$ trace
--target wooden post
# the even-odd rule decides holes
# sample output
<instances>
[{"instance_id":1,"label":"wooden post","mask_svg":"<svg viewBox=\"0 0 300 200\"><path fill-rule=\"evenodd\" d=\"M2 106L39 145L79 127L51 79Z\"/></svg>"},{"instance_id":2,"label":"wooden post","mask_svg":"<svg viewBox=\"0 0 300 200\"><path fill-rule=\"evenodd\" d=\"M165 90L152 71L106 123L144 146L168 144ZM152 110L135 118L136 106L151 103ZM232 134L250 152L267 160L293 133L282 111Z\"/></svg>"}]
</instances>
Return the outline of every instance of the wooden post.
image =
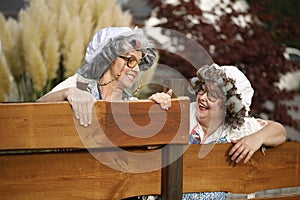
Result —
<instances>
[{"instance_id":1,"label":"wooden post","mask_svg":"<svg viewBox=\"0 0 300 200\"><path fill-rule=\"evenodd\" d=\"M173 144L175 145L170 145L166 146L162 153L162 160L163 166L165 166L162 170L162 200L167 200L180 199L182 198L183 180L183 145L177 145ZM178 159L176 158L179 157Z\"/></svg>"}]
</instances>

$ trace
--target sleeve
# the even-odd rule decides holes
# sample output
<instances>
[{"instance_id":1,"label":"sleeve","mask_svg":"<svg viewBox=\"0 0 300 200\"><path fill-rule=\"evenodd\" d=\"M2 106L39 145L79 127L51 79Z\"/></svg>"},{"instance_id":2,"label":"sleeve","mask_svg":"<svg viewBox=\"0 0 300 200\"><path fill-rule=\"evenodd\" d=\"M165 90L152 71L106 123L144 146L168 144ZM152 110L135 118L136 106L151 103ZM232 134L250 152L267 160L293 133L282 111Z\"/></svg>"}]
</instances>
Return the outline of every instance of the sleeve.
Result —
<instances>
[{"instance_id":1,"label":"sleeve","mask_svg":"<svg viewBox=\"0 0 300 200\"><path fill-rule=\"evenodd\" d=\"M226 139L227 137L228 142L230 142L233 140L237 140L244 137L252 134L258 131L266 125L267 123L265 120L253 118L254 117L246 117L245 119L245 123L238 129L231 129L227 135Z\"/></svg>"},{"instance_id":2,"label":"sleeve","mask_svg":"<svg viewBox=\"0 0 300 200\"><path fill-rule=\"evenodd\" d=\"M74 74L74 75L68 78L62 82L60 83L52 89L49 93L51 93L55 92L68 88L74 87L74 88L76 87L77 79L77 74Z\"/></svg>"}]
</instances>

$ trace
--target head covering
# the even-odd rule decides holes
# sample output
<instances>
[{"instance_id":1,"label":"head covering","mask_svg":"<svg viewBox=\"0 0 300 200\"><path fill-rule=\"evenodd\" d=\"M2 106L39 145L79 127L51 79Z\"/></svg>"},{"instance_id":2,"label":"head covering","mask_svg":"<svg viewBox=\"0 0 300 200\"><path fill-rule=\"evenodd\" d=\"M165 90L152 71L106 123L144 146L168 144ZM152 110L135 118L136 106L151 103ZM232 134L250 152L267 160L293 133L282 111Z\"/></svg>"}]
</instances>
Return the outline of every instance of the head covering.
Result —
<instances>
[{"instance_id":1,"label":"head covering","mask_svg":"<svg viewBox=\"0 0 300 200\"><path fill-rule=\"evenodd\" d=\"M223 78L219 72L223 72L227 78L233 79L234 83L234 87L236 88L237 92L241 97L241 102L242 106L244 106L248 113L249 110L250 112L250 108L254 91L249 80L247 78L237 67L233 66L220 66L214 63L214 64L200 68L197 72L198 76L199 76L205 80L203 81L212 81L216 83L222 90L225 96L227 92L233 88L233 86L230 82L225 84ZM196 89L197 84L199 84L199 78L194 76L191 80L191 82L192 86ZM198 91L193 91L196 92Z\"/></svg>"},{"instance_id":2,"label":"head covering","mask_svg":"<svg viewBox=\"0 0 300 200\"><path fill-rule=\"evenodd\" d=\"M235 84L234 84L237 89L237 93L241 95L241 101L242 103L245 107L248 113L250 111L250 107L252 102L252 98L254 94L254 91L249 80L248 79L244 74L244 73L240 71L237 67L233 66L219 66L216 64L214 64L217 70L218 69L224 71L227 77L233 79L235 82Z\"/></svg>"},{"instance_id":3,"label":"head covering","mask_svg":"<svg viewBox=\"0 0 300 200\"><path fill-rule=\"evenodd\" d=\"M199 90L203 90L203 85L206 85L208 92L212 92L216 91L216 85L221 91L216 93L218 99L222 99L222 105L226 112L225 119L225 123L229 125L234 128L238 128L241 127L245 120L244 119L248 114L250 110L251 102L253 95L254 91L251 86L250 82L247 78L237 67L233 66L219 66L216 64L211 64L213 65L201 67L197 72L197 77L192 78L191 83L196 94Z\"/></svg>"},{"instance_id":4,"label":"head covering","mask_svg":"<svg viewBox=\"0 0 300 200\"><path fill-rule=\"evenodd\" d=\"M154 51L152 50L152 46L143 33L143 30L138 28L132 29L128 27L109 27L100 30L95 34L92 40L89 44L86 51L85 60L79 68L77 72L80 75L85 78L90 79L98 80L117 57L121 55L126 54L133 50L141 50L143 55L143 69L146 70L151 67L154 61L156 56Z\"/></svg>"}]
</instances>

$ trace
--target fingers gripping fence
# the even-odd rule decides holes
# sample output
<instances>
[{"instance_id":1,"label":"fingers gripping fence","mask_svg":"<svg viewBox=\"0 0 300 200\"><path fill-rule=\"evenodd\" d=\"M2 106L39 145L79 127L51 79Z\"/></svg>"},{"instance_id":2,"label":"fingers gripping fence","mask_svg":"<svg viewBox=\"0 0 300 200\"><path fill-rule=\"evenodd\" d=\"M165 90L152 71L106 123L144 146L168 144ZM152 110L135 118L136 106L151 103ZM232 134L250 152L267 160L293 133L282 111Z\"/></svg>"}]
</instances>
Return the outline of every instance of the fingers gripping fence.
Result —
<instances>
[{"instance_id":1,"label":"fingers gripping fence","mask_svg":"<svg viewBox=\"0 0 300 200\"><path fill-rule=\"evenodd\" d=\"M189 132L189 98L182 97L172 100L172 108L167 112L154 108L159 106L151 101L127 102L118 102L114 104L102 101L98 101L95 106L94 121L91 128L80 127L73 118L72 108L67 102L51 103L0 103L0 193L1 199L121 199L139 195L158 194L162 195L163 199L176 200L181 198L182 193L206 191L225 191L236 193L248 194L262 190L300 186L300 143L294 142L288 142L278 147L268 148L265 157L261 152L257 152L247 164L233 164L229 162L227 153L232 144L217 144L203 160L198 157L200 145L188 145ZM285 199L298 199L300 195L293 195L286 197L275 197ZM162 120L155 120L163 115ZM138 130L139 134L133 130Z\"/></svg>"}]
</instances>

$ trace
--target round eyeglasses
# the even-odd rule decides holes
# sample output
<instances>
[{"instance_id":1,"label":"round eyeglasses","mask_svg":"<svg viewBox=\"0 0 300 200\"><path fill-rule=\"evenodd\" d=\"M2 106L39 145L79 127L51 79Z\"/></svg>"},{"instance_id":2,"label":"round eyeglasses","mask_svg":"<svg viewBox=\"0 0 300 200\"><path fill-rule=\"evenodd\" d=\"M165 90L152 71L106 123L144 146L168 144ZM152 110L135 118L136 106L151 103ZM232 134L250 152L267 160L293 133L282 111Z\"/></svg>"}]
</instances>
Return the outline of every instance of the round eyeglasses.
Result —
<instances>
[{"instance_id":1,"label":"round eyeglasses","mask_svg":"<svg viewBox=\"0 0 300 200\"><path fill-rule=\"evenodd\" d=\"M222 95L220 90L218 90L218 88L215 89L211 87L209 87L205 84L200 84L197 92L197 95L204 95L206 92L207 94L208 99L212 102L216 102Z\"/></svg>"},{"instance_id":2,"label":"round eyeglasses","mask_svg":"<svg viewBox=\"0 0 300 200\"><path fill-rule=\"evenodd\" d=\"M144 63L145 64L143 59L137 60L136 57L132 56L128 57L124 56L117 56L119 57L126 61L128 63L126 64L129 68L133 68L136 67L137 64L142 72L144 68L143 67Z\"/></svg>"}]
</instances>

